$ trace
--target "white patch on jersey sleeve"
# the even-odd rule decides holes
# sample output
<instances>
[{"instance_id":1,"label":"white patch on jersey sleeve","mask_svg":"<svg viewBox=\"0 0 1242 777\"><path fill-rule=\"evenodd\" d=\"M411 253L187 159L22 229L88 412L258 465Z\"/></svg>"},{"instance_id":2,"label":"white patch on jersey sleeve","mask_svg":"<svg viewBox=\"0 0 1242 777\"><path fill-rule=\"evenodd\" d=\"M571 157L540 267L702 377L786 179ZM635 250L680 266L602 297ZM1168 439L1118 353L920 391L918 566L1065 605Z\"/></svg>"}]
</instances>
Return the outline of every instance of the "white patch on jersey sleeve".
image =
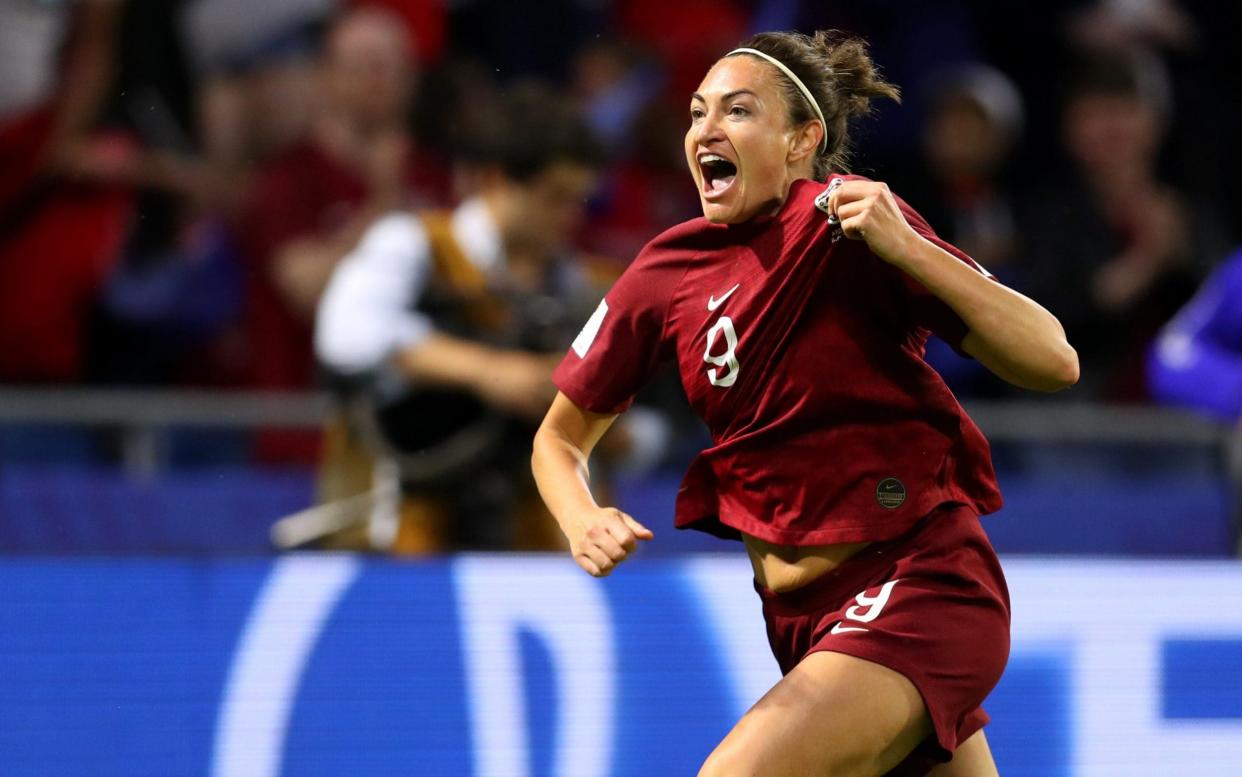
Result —
<instances>
[{"instance_id":1,"label":"white patch on jersey sleeve","mask_svg":"<svg viewBox=\"0 0 1242 777\"><path fill-rule=\"evenodd\" d=\"M596 338L605 316L609 309L606 300L601 300L600 304L588 320L573 342L571 347L580 358L585 358L587 352Z\"/></svg>"}]
</instances>

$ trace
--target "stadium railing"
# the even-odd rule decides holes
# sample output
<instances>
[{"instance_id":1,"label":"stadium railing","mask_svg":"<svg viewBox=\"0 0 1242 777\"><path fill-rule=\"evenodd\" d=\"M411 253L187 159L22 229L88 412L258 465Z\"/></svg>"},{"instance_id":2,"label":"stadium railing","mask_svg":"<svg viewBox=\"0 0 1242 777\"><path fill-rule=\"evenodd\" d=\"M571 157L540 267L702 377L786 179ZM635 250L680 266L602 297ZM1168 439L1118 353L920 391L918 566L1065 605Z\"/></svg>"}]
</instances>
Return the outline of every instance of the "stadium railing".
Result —
<instances>
[{"instance_id":1,"label":"stadium railing","mask_svg":"<svg viewBox=\"0 0 1242 777\"><path fill-rule=\"evenodd\" d=\"M1143 406L1102 405L1053 399L1037 401L972 401L964 404L993 444L998 466L1012 509L1038 515L1033 520L1015 522L1024 538L1039 529L1050 535L1046 523L1062 513L1057 500L1079 507L1082 515L1119 512L1122 531L1143 535L1142 520L1125 527L1125 512L1135 513L1170 490L1191 494L1214 492L1206 505L1169 503L1170 537L1183 511L1219 510L1224 513L1223 527L1213 527L1211 539L1193 540L1183 549L1187 555L1213 555L1203 548L1220 546L1226 531L1230 548L1236 548L1242 498L1242 436L1232 428L1180 410ZM0 435L12 428L108 429L116 436L117 463L127 477L150 480L165 475L169 466L160 437L170 430L185 429L246 433L264 429L316 430L322 426L331 402L323 393L262 393L221 391L0 387ZM675 473L662 486L648 487L650 503L663 506L676 484ZM1100 529L1100 522L1075 517L1072 531L1086 536ZM1170 540L1150 537L1132 551L1146 554ZM1035 553L1049 549L1021 538L1011 546ZM1026 476L1038 483L1036 499L1027 498ZM1108 451L1101 466L1098 456L1082 454L1089 449ZM1129 552L1122 538L1119 552ZM6 462L0 450L0 472Z\"/></svg>"}]
</instances>

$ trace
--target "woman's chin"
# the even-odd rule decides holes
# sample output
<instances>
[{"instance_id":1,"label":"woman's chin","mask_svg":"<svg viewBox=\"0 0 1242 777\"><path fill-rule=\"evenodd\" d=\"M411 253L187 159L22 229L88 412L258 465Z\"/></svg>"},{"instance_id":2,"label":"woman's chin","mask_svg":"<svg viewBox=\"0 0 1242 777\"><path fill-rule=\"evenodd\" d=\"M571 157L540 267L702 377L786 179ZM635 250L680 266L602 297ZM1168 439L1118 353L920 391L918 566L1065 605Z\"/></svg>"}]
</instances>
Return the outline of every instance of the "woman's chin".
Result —
<instances>
[{"instance_id":1,"label":"woman's chin","mask_svg":"<svg viewBox=\"0 0 1242 777\"><path fill-rule=\"evenodd\" d=\"M702 200L702 208L704 216L711 224L728 224L737 223L744 220L741 216L740 210L735 203L717 202Z\"/></svg>"}]
</instances>

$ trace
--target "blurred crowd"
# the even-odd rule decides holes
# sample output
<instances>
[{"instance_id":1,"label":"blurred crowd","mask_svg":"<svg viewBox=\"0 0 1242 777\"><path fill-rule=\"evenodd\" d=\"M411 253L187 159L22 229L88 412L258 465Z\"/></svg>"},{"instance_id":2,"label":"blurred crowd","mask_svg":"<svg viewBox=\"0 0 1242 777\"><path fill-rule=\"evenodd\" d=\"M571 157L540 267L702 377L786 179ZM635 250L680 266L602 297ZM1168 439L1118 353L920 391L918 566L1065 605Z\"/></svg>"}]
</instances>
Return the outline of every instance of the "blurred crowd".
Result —
<instances>
[{"instance_id":1,"label":"blurred crowd","mask_svg":"<svg viewBox=\"0 0 1242 777\"><path fill-rule=\"evenodd\" d=\"M1242 407L1242 276L1227 261L1242 232L1242 157L1233 144L1242 133L1242 55L1230 39L1242 16L1235 3L1122 0L996 3L979 0L880 0L852 4L786 0L548 0L526 3L484 0L0 0L0 383L189 386L299 391L341 378L314 350L316 317L335 272L375 225L393 212L459 215L472 200L484 201L498 231L495 246L465 246L468 263L496 280L489 252L507 256L505 283L574 298L586 311L648 238L699 211L681 151L687 96L716 57L754 30L839 28L861 34L904 98L859 128L855 172L888 182L938 229L1007 283L1047 305L1063 322L1083 361L1079 399L1187 404L1235 420ZM518 117L568 114L579 140L540 153L578 164L554 175L520 132ZM1004 385L943 347L929 353L961 396L1004 397ZM520 412L522 387L538 382L512 346L502 387L482 399ZM274 432L260 441L261 457L313 461L323 441ZM551 256L593 282L557 286ZM408 337L423 324L403 322Z\"/></svg>"}]
</instances>

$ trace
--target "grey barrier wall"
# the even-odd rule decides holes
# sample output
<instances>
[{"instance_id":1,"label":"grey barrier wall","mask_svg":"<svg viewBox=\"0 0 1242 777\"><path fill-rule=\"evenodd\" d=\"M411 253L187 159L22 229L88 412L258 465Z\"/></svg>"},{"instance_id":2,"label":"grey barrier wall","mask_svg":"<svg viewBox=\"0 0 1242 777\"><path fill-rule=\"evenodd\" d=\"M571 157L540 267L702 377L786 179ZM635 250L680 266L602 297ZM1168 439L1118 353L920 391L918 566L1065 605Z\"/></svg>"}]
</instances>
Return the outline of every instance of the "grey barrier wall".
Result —
<instances>
[{"instance_id":1,"label":"grey barrier wall","mask_svg":"<svg viewBox=\"0 0 1242 777\"><path fill-rule=\"evenodd\" d=\"M330 399L322 393L264 393L207 391L0 387L0 425L49 425L111 428L120 434L122 467L133 474L150 477L164 467L159 436L166 429L187 427L242 430L279 428L312 430L321 427L330 409ZM1232 513L1242 527L1242 432L1181 410L1142 406L1102 405L1052 399L1032 401L979 401L966 403L967 410L994 444L1017 446L1097 444L1140 451L1144 446L1165 446L1209 456L1233 490Z\"/></svg>"}]
</instances>

